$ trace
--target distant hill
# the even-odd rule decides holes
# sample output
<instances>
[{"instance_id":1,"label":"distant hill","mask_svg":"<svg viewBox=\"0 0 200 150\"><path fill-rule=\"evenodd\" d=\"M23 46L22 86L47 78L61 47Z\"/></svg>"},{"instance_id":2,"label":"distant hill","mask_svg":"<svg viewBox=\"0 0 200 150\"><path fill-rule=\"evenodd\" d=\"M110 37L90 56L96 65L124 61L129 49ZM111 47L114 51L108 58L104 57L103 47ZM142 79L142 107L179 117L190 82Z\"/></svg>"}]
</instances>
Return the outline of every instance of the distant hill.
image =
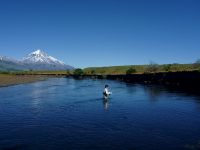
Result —
<instances>
[{"instance_id":1,"label":"distant hill","mask_svg":"<svg viewBox=\"0 0 200 150\"><path fill-rule=\"evenodd\" d=\"M196 66L193 64L165 64L161 65L155 64L150 64L148 65L135 65L119 66L101 67L93 67L85 68L84 71L85 74L97 74L102 75L119 74L126 74L127 70L131 68L134 69L136 74L147 73L164 72L173 72L188 71L192 71L196 70L200 71L200 65Z\"/></svg>"},{"instance_id":2,"label":"distant hill","mask_svg":"<svg viewBox=\"0 0 200 150\"><path fill-rule=\"evenodd\" d=\"M1 57L0 55L0 71L11 71L22 70L26 70L26 66L22 63L14 59L12 59L8 57L3 56Z\"/></svg>"},{"instance_id":3,"label":"distant hill","mask_svg":"<svg viewBox=\"0 0 200 150\"><path fill-rule=\"evenodd\" d=\"M37 50L29 54L21 60L18 60L7 57L2 56L2 58L0 55L0 70L3 71L8 71L25 70L72 70L75 68L71 66L66 64L63 62L53 57L48 55L48 54L41 50Z\"/></svg>"}]
</instances>

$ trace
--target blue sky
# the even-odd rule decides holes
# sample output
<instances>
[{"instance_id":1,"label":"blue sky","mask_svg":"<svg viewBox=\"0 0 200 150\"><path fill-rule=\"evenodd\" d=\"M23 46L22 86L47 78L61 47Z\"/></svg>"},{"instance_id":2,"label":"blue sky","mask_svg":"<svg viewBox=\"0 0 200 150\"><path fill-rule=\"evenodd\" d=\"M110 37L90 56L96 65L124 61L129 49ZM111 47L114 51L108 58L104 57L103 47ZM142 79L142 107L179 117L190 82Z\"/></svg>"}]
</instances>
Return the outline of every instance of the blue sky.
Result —
<instances>
[{"instance_id":1,"label":"blue sky","mask_svg":"<svg viewBox=\"0 0 200 150\"><path fill-rule=\"evenodd\" d=\"M151 61L161 64L166 63L192 63L200 57L200 0L75 0L71 1L65 0L48 0L44 1L38 0L0 0L0 55L10 56L18 59L22 57L36 49L41 49L45 51L49 54L67 63L76 67L103 66L125 65L138 64L147 64Z\"/></svg>"}]
</instances>

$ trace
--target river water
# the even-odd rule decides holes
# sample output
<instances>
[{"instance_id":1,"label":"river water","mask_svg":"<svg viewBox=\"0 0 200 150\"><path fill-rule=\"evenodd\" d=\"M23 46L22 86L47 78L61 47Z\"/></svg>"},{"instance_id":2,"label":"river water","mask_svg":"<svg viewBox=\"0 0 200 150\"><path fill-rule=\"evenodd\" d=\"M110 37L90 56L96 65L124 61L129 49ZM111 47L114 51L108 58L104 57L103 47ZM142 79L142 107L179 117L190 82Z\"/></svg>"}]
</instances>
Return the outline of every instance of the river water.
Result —
<instances>
[{"instance_id":1,"label":"river water","mask_svg":"<svg viewBox=\"0 0 200 150\"><path fill-rule=\"evenodd\" d=\"M78 80L67 78L50 78L49 80L0 88L0 149L5 150L42 150L46 149L50 150L61 149L73 150L85 149L90 150L99 149L144 150L167 150L200 149L200 97L182 92L177 90L169 90L163 87L146 85L130 84L118 81L104 80L94 80L90 79ZM102 95L103 89L105 84L109 84L112 95L107 101L103 100Z\"/></svg>"}]
</instances>

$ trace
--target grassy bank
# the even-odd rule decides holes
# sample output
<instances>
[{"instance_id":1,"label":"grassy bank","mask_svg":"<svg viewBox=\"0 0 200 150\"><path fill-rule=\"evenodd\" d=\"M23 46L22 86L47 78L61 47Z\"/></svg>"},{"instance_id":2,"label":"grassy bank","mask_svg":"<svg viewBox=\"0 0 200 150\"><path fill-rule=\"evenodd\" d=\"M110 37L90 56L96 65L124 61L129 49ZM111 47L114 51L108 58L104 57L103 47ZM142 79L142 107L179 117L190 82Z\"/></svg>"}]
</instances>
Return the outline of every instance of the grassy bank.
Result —
<instances>
[{"instance_id":1,"label":"grassy bank","mask_svg":"<svg viewBox=\"0 0 200 150\"><path fill-rule=\"evenodd\" d=\"M167 72L176 72L189 71L193 71L200 70L200 65L188 64L170 64L160 65L154 64L150 64L148 65L138 65L120 66L102 67L91 67L83 69L85 74L89 74L108 75L125 74L128 72L126 71L130 69L130 68L134 70L134 72L130 74L137 74L150 73Z\"/></svg>"},{"instance_id":2,"label":"grassy bank","mask_svg":"<svg viewBox=\"0 0 200 150\"><path fill-rule=\"evenodd\" d=\"M44 80L48 77L36 75L22 75L6 74L0 74L0 87L3 86L15 85L17 84L28 83L37 81L42 80Z\"/></svg>"},{"instance_id":3,"label":"grassy bank","mask_svg":"<svg viewBox=\"0 0 200 150\"><path fill-rule=\"evenodd\" d=\"M170 83L171 84L175 84L184 83L185 85L189 85L188 81L195 84L197 80L199 85L200 64L172 64L160 65L154 64L150 64L148 65L136 65L122 66L100 67L93 67L82 69L77 69L69 71L66 70L62 71L26 71L4 72L0 72L0 86L4 86L16 84L32 82L45 79L48 76L57 76L61 77L71 75L74 77L81 78L87 77L96 78L102 78L117 79L134 82L139 82L144 83L142 82L157 83L158 80L158 82L164 84ZM184 81L187 80L187 83Z\"/></svg>"},{"instance_id":4,"label":"grassy bank","mask_svg":"<svg viewBox=\"0 0 200 150\"><path fill-rule=\"evenodd\" d=\"M20 71L4 72L0 72L0 74L20 75L49 75L58 76L74 75L114 75L133 74L155 73L170 72L181 72L188 71L186 72L196 71L200 71L200 64L165 64L163 65L153 64L154 63L147 65L135 65L119 66L99 67L92 67L81 69L77 69L69 71L68 70L52 71L44 71L46 70L40 71Z\"/></svg>"}]
</instances>

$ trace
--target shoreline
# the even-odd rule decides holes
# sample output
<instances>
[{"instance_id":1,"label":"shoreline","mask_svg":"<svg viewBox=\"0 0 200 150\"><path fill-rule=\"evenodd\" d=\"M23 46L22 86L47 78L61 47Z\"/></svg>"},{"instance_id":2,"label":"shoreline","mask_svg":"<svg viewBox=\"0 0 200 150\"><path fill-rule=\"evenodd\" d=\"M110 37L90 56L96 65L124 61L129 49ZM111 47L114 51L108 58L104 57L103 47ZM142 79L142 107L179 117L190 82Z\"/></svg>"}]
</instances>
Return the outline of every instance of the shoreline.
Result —
<instances>
[{"instance_id":1,"label":"shoreline","mask_svg":"<svg viewBox=\"0 0 200 150\"><path fill-rule=\"evenodd\" d=\"M106 75L97 75L99 74L90 75L86 74L84 75L62 74L64 73L56 74L0 74L0 87L13 85L27 83L44 80L51 77L62 77L78 79L83 79L87 78L94 79L104 79L121 81L129 83L142 84L151 84L168 86L179 87L184 87L192 89L199 89L200 83L200 72L198 71L183 71L181 72L164 72L140 74L121 74L116 75L112 74Z\"/></svg>"},{"instance_id":2,"label":"shoreline","mask_svg":"<svg viewBox=\"0 0 200 150\"><path fill-rule=\"evenodd\" d=\"M82 79L86 78L97 79L103 79L116 80L125 82L129 83L142 84L147 84L164 85L178 87L184 87L194 89L199 89L200 85L200 72L198 71L190 71L192 72L187 71L184 71L180 72L163 72L153 73L135 74L130 74L112 75L70 75L66 77L72 77L76 79Z\"/></svg>"},{"instance_id":3,"label":"shoreline","mask_svg":"<svg viewBox=\"0 0 200 150\"><path fill-rule=\"evenodd\" d=\"M46 80L48 78L47 76L35 75L14 75L0 74L0 88L3 87L11 86L21 84L30 83L40 81Z\"/></svg>"}]
</instances>

